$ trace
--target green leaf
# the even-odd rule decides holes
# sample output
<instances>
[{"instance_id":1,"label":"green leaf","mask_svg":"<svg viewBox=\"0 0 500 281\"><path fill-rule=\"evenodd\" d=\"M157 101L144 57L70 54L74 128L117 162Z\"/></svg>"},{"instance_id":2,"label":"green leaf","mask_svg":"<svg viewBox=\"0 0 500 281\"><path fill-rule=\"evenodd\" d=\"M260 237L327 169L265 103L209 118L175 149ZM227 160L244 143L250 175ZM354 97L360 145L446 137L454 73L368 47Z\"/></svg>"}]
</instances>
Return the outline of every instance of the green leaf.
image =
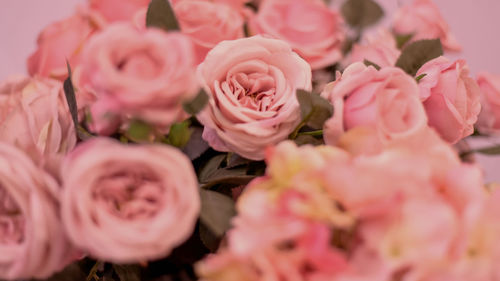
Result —
<instances>
[{"instance_id":1,"label":"green leaf","mask_svg":"<svg viewBox=\"0 0 500 281\"><path fill-rule=\"evenodd\" d=\"M226 159L226 155L225 154L222 154L215 156L212 158L204 165L199 174L199 181L203 183L204 183L208 182L217 169L220 167L222 162Z\"/></svg>"},{"instance_id":2,"label":"green leaf","mask_svg":"<svg viewBox=\"0 0 500 281\"><path fill-rule=\"evenodd\" d=\"M162 29L166 31L176 31L180 30L180 28L176 18L173 10L168 0L152 0L148 8L146 18L146 27L154 27Z\"/></svg>"},{"instance_id":3,"label":"green leaf","mask_svg":"<svg viewBox=\"0 0 500 281\"><path fill-rule=\"evenodd\" d=\"M431 39L429 40L422 40L416 41L404 48L401 54L396 63L396 66L399 67L412 76L414 76L421 67L427 62L442 55L443 55L443 49L441 43L439 39Z\"/></svg>"},{"instance_id":4,"label":"green leaf","mask_svg":"<svg viewBox=\"0 0 500 281\"><path fill-rule=\"evenodd\" d=\"M210 147L206 141L202 139L203 128L199 127L191 127L191 136L189 140L182 150L190 159L190 160L194 160L200 157L203 153L207 151Z\"/></svg>"},{"instance_id":5,"label":"green leaf","mask_svg":"<svg viewBox=\"0 0 500 281\"><path fill-rule=\"evenodd\" d=\"M137 265L121 265L113 264L113 268L115 272L120 279L120 281L141 281L141 268Z\"/></svg>"},{"instance_id":6,"label":"green leaf","mask_svg":"<svg viewBox=\"0 0 500 281\"><path fill-rule=\"evenodd\" d=\"M333 107L329 101L323 98L319 95L303 90L297 90L296 94L298 101L300 105L301 114L303 121L302 123L314 129L322 129L324 124L333 114Z\"/></svg>"},{"instance_id":7,"label":"green leaf","mask_svg":"<svg viewBox=\"0 0 500 281\"><path fill-rule=\"evenodd\" d=\"M216 252L219 247L219 246L221 239L214 234L212 232L209 228L202 223L200 223L199 226L199 231L200 239L207 249L209 249L212 253Z\"/></svg>"},{"instance_id":8,"label":"green leaf","mask_svg":"<svg viewBox=\"0 0 500 281\"><path fill-rule=\"evenodd\" d=\"M415 79L417 83L421 81L420 80L426 76L428 75L425 73L424 73L416 77L415 78Z\"/></svg>"},{"instance_id":9,"label":"green leaf","mask_svg":"<svg viewBox=\"0 0 500 281\"><path fill-rule=\"evenodd\" d=\"M487 155L496 155L500 154L500 144L499 146L495 146L484 148L482 148L474 150L475 152Z\"/></svg>"},{"instance_id":10,"label":"green leaf","mask_svg":"<svg viewBox=\"0 0 500 281\"><path fill-rule=\"evenodd\" d=\"M207 189L218 184L241 185L245 185L258 176L254 175L247 175L246 168L238 168L234 169L222 168L217 170L212 174L210 176L205 182L202 182L202 188Z\"/></svg>"},{"instance_id":11,"label":"green leaf","mask_svg":"<svg viewBox=\"0 0 500 281\"><path fill-rule=\"evenodd\" d=\"M87 276L78 263L72 263L64 268L63 270L53 275L49 278L44 280L49 281L57 281L78 280L86 280Z\"/></svg>"},{"instance_id":12,"label":"green leaf","mask_svg":"<svg viewBox=\"0 0 500 281\"><path fill-rule=\"evenodd\" d=\"M132 120L130 124L126 133L126 136L131 140L135 142L144 142L151 141L154 137L154 131L152 127L150 125L143 121L139 120Z\"/></svg>"},{"instance_id":13,"label":"green leaf","mask_svg":"<svg viewBox=\"0 0 500 281\"><path fill-rule=\"evenodd\" d=\"M379 65L369 60L365 59L364 59L363 63L367 66L372 66L376 69L379 70L382 68Z\"/></svg>"},{"instance_id":14,"label":"green leaf","mask_svg":"<svg viewBox=\"0 0 500 281\"><path fill-rule=\"evenodd\" d=\"M353 27L360 29L372 25L376 23L383 17L384 13L383 9L376 2L372 0L348 0L344 2L341 8L342 14L348 24Z\"/></svg>"},{"instance_id":15,"label":"green leaf","mask_svg":"<svg viewBox=\"0 0 500 281\"><path fill-rule=\"evenodd\" d=\"M200 191L201 201L201 205L200 220L212 233L218 237L220 237L230 228L231 224L231 219L236 213L234 201L230 197L226 196L214 191L202 189Z\"/></svg>"},{"instance_id":16,"label":"green leaf","mask_svg":"<svg viewBox=\"0 0 500 281\"><path fill-rule=\"evenodd\" d=\"M200 90L195 98L189 102L183 104L183 108L185 112L192 115L196 115L198 113L205 107L208 102L209 97L203 89L200 89Z\"/></svg>"},{"instance_id":17,"label":"green leaf","mask_svg":"<svg viewBox=\"0 0 500 281\"><path fill-rule=\"evenodd\" d=\"M190 138L192 133L189 127L191 123L189 120L186 120L180 123L176 123L171 126L168 137L168 142L172 145L179 148L182 148L186 146Z\"/></svg>"},{"instance_id":18,"label":"green leaf","mask_svg":"<svg viewBox=\"0 0 500 281\"><path fill-rule=\"evenodd\" d=\"M322 139L318 139L310 135L300 135L293 141L299 146L307 144L310 144L315 146L319 145L323 145L324 143Z\"/></svg>"},{"instance_id":19,"label":"green leaf","mask_svg":"<svg viewBox=\"0 0 500 281\"><path fill-rule=\"evenodd\" d=\"M400 49L402 49L411 39L414 35L415 34L395 34L395 39L397 44L397 48Z\"/></svg>"}]
</instances>

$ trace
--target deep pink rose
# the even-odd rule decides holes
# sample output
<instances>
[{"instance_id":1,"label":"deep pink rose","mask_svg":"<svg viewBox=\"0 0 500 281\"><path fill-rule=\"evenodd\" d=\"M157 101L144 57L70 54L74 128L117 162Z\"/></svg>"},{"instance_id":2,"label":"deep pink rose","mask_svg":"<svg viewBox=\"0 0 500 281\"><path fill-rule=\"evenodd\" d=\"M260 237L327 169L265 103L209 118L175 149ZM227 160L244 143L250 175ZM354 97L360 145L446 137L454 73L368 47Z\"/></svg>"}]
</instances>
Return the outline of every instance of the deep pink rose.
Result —
<instances>
[{"instance_id":1,"label":"deep pink rose","mask_svg":"<svg viewBox=\"0 0 500 281\"><path fill-rule=\"evenodd\" d=\"M389 66L394 66L401 53L398 49L396 42L393 35L387 30L383 29L372 35L367 38L366 42L359 44L355 44L349 56L349 63L358 62L363 62L364 60L368 60L382 67Z\"/></svg>"},{"instance_id":2,"label":"deep pink rose","mask_svg":"<svg viewBox=\"0 0 500 281\"><path fill-rule=\"evenodd\" d=\"M190 37L194 43L197 56L199 62L203 61L208 51L214 47L218 43L224 40L231 40L244 37L244 32L243 28L244 22L243 16L235 9L230 6L224 4L202 0L192 0L190 1L181 1L174 6L176 17L180 25L182 32Z\"/></svg>"},{"instance_id":3,"label":"deep pink rose","mask_svg":"<svg viewBox=\"0 0 500 281\"><path fill-rule=\"evenodd\" d=\"M221 151L232 151L250 159L259 160L264 158L264 151L267 146L275 144L287 138L301 120L299 105L295 95L297 89L311 90L311 70L309 65L294 52L286 42L279 40L266 38L261 36L221 42L209 52L205 60L198 68L199 79L209 96L208 106L197 116L199 120L204 126L203 138L215 149Z\"/></svg>"},{"instance_id":4,"label":"deep pink rose","mask_svg":"<svg viewBox=\"0 0 500 281\"><path fill-rule=\"evenodd\" d=\"M431 39L439 38L445 50L452 51L461 51L461 46L451 33L448 25L437 7L432 0L414 0L413 3L401 7L397 12L394 19L393 24L394 31L399 34L413 34L412 40Z\"/></svg>"},{"instance_id":5,"label":"deep pink rose","mask_svg":"<svg viewBox=\"0 0 500 281\"><path fill-rule=\"evenodd\" d=\"M5 143L0 143L0 178L0 250L1 254L0 263L0 279L15 280L37 278L48 278L54 273L60 270L70 262L75 253L65 235L64 229L59 216L59 205L58 198L59 187L56 181L48 174L35 166L31 159L19 149Z\"/></svg>"},{"instance_id":6,"label":"deep pink rose","mask_svg":"<svg viewBox=\"0 0 500 281\"><path fill-rule=\"evenodd\" d=\"M378 71L372 66L367 67L362 62L351 64L336 80L325 87L322 96L328 99L334 106L334 116L325 122L324 131L324 137L327 144L336 144L344 132L359 127L367 127L374 128L382 141L411 137L427 126L427 120L424 109L419 99L419 91L415 80L398 68L392 67L386 67Z\"/></svg>"},{"instance_id":7,"label":"deep pink rose","mask_svg":"<svg viewBox=\"0 0 500 281\"><path fill-rule=\"evenodd\" d=\"M82 7L78 7L76 13L70 17L52 24L44 28L37 40L37 50L27 59L27 66L29 74L33 76L38 75L55 78L62 80L67 77L66 59L73 68L80 64L81 58L81 50L91 36L102 27L96 19L95 14Z\"/></svg>"},{"instance_id":8,"label":"deep pink rose","mask_svg":"<svg viewBox=\"0 0 500 281\"><path fill-rule=\"evenodd\" d=\"M473 133L473 127L477 120L481 109L480 98L480 90L476 82L469 75L469 69L464 60L460 60L452 62L443 57L439 57L424 64L417 73L417 76L427 74L419 81L420 97L424 104L429 120L429 125L437 130L443 139L451 143L455 143Z\"/></svg>"},{"instance_id":9,"label":"deep pink rose","mask_svg":"<svg viewBox=\"0 0 500 281\"><path fill-rule=\"evenodd\" d=\"M312 69L319 69L333 64L339 61L342 57L341 47L345 38L343 26L343 21L340 15L337 11L330 8L321 0L266 0L260 4L258 13L250 20L249 25L252 33L257 34L266 34L275 38L283 40L289 43L295 51L311 65Z\"/></svg>"},{"instance_id":10,"label":"deep pink rose","mask_svg":"<svg viewBox=\"0 0 500 281\"><path fill-rule=\"evenodd\" d=\"M132 19L136 12L144 8L147 8L151 0L89 0L89 4L90 8L101 16L106 22L129 21Z\"/></svg>"},{"instance_id":11,"label":"deep pink rose","mask_svg":"<svg viewBox=\"0 0 500 281\"><path fill-rule=\"evenodd\" d=\"M477 126L480 131L487 134L496 134L500 133L500 75L496 75L485 72L483 72L477 75L477 82L481 90L481 97L482 109L479 118Z\"/></svg>"},{"instance_id":12,"label":"deep pink rose","mask_svg":"<svg viewBox=\"0 0 500 281\"><path fill-rule=\"evenodd\" d=\"M130 25L122 24L115 24L93 37L84 50L82 68L75 71L75 83L81 92L93 94L97 100L91 105L92 121L89 128L100 134L108 134L114 132L120 123L126 124L130 119L139 119L154 125L161 132L166 132L171 124L186 117L182 107L182 103L192 98L198 88L195 77L195 60L192 45L188 37L179 33L166 33L157 29L137 30Z\"/></svg>"},{"instance_id":13,"label":"deep pink rose","mask_svg":"<svg viewBox=\"0 0 500 281\"><path fill-rule=\"evenodd\" d=\"M20 148L38 163L50 169L54 169L60 157L73 149L76 143L76 134L66 101L61 81L42 78L13 77L0 85L0 141L12 144Z\"/></svg>"},{"instance_id":14,"label":"deep pink rose","mask_svg":"<svg viewBox=\"0 0 500 281\"><path fill-rule=\"evenodd\" d=\"M86 251L92 256L103 260L121 263L138 262L157 259L167 256L171 250L186 240L191 234L197 221L200 208L197 179L190 160L179 151L169 146L159 145L127 146L107 138L95 138L77 147L66 159L62 171L63 180L62 205L62 217L69 236L74 244Z\"/></svg>"}]
</instances>

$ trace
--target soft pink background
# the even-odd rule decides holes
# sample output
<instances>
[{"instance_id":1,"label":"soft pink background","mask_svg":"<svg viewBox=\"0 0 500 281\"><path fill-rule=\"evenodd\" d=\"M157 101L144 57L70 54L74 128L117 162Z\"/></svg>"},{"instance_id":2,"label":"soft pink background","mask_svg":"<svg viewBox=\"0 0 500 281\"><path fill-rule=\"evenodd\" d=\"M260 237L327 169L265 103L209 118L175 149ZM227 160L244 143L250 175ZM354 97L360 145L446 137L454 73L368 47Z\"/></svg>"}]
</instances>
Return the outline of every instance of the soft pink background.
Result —
<instances>
[{"instance_id":1,"label":"soft pink background","mask_svg":"<svg viewBox=\"0 0 500 281\"><path fill-rule=\"evenodd\" d=\"M46 25L52 21L61 19L71 14L76 4L85 2L83 0L0 0L0 80L4 79L9 75L19 73L25 73L25 60L35 47L35 42L38 32ZM462 53L453 57L465 58L473 72L484 70L500 74L500 38L498 29L500 28L500 18L497 14L500 10L500 1L496 0L435 0L445 18L464 49ZM478 160L484 167L488 180L500 181L500 159L491 157L477 156ZM384 7L388 16L398 7L398 3L404 3L409 1L387 0L377 0ZM477 146L491 144L492 140L475 140L472 145ZM333 0L341 4L340 0Z\"/></svg>"}]
</instances>

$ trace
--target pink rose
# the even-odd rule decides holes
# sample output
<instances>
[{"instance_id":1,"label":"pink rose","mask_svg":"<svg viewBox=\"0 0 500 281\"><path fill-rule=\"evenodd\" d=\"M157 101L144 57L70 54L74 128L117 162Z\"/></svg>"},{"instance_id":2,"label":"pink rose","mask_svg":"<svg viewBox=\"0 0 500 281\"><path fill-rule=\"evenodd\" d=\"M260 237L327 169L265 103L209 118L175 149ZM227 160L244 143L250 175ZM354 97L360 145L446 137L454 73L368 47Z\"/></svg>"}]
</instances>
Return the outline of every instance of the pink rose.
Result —
<instances>
[{"instance_id":1,"label":"pink rose","mask_svg":"<svg viewBox=\"0 0 500 281\"><path fill-rule=\"evenodd\" d=\"M110 23L120 21L129 21L132 19L136 12L144 8L147 8L151 0L93 0L89 0L89 5L91 9L97 13L106 21Z\"/></svg>"},{"instance_id":2,"label":"pink rose","mask_svg":"<svg viewBox=\"0 0 500 281\"><path fill-rule=\"evenodd\" d=\"M218 43L224 40L231 40L244 37L244 32L243 28L244 22L243 16L235 9L227 5L215 2L211 2L202 0L193 0L189 1L182 1L174 6L176 17L180 25L182 32L190 37L194 43L197 56L199 62L203 61L208 51L214 47Z\"/></svg>"},{"instance_id":3,"label":"pink rose","mask_svg":"<svg viewBox=\"0 0 500 281\"><path fill-rule=\"evenodd\" d=\"M252 33L259 34L266 34L289 43L295 51L311 65L312 69L319 69L334 64L339 61L342 57L341 47L345 38L343 27L343 21L339 13L335 10L328 8L323 0L266 0L261 3L258 13L250 20L249 25Z\"/></svg>"},{"instance_id":4,"label":"pink rose","mask_svg":"<svg viewBox=\"0 0 500 281\"><path fill-rule=\"evenodd\" d=\"M1 142L0 147L0 173L1 177L0 196L0 250L1 254L0 265L0 278L10 280L37 278L47 278L61 269L70 262L74 253L65 234L59 215L59 208L58 197L59 187L54 179L45 172L37 167L22 151L15 147Z\"/></svg>"},{"instance_id":5,"label":"pink rose","mask_svg":"<svg viewBox=\"0 0 500 281\"><path fill-rule=\"evenodd\" d=\"M429 121L429 125L438 131L442 138L451 143L455 143L473 133L473 127L477 120L481 109L480 98L480 90L476 82L469 75L469 70L465 61L461 60L452 62L443 57L439 57L428 62L421 67L417 72L417 76L427 74L419 81L420 97L423 102Z\"/></svg>"},{"instance_id":6,"label":"pink rose","mask_svg":"<svg viewBox=\"0 0 500 281\"><path fill-rule=\"evenodd\" d=\"M59 157L72 150L76 143L76 134L65 97L61 81L39 78L19 77L10 79L0 85L0 141L12 144L20 148L33 158L36 162L50 169L54 168Z\"/></svg>"},{"instance_id":7,"label":"pink rose","mask_svg":"<svg viewBox=\"0 0 500 281\"><path fill-rule=\"evenodd\" d=\"M366 59L382 67L389 66L394 66L401 53L398 49L396 42L393 35L387 30L379 30L377 33L367 38L366 42L363 44L356 44L354 45L349 57L349 62L362 62Z\"/></svg>"},{"instance_id":8,"label":"pink rose","mask_svg":"<svg viewBox=\"0 0 500 281\"><path fill-rule=\"evenodd\" d=\"M394 31L399 34L413 34L412 40L431 39L439 38L444 48L449 51L461 51L461 46L451 33L448 25L442 16L437 6L430 0L415 0L412 4L406 5L400 8L396 14L393 23Z\"/></svg>"},{"instance_id":9,"label":"pink rose","mask_svg":"<svg viewBox=\"0 0 500 281\"><path fill-rule=\"evenodd\" d=\"M311 90L311 70L309 65L295 53L291 49L287 43L279 40L266 38L261 36L221 42L209 52L205 60L198 68L198 74L200 82L209 96L208 105L197 117L204 126L203 138L215 149L221 151L233 151L248 159L259 160L264 158L264 151L267 146L273 145L287 138L301 120L299 105L295 95L297 89Z\"/></svg>"},{"instance_id":10,"label":"pink rose","mask_svg":"<svg viewBox=\"0 0 500 281\"><path fill-rule=\"evenodd\" d=\"M228 5L236 9L242 11L240 10L244 9L244 5L253 0L200 0L202 1L214 3L219 3L223 4ZM199 0L170 0L170 1L174 6L178 3L182 2L197 1L201 1Z\"/></svg>"},{"instance_id":11,"label":"pink rose","mask_svg":"<svg viewBox=\"0 0 500 281\"><path fill-rule=\"evenodd\" d=\"M67 77L67 72L66 61L67 59L72 67L76 67L81 61L81 50L91 36L102 27L96 20L95 14L80 6L74 15L61 21L53 23L45 28L40 34L37 40L37 50L27 59L27 66L29 74L33 76L38 75L55 78L62 80Z\"/></svg>"},{"instance_id":12,"label":"pink rose","mask_svg":"<svg viewBox=\"0 0 500 281\"><path fill-rule=\"evenodd\" d=\"M121 263L138 262L165 257L177 246L186 240L191 234L197 221L200 208L197 179L190 161L180 151L165 145L128 146L106 138L95 138L80 145L66 159L62 171L63 180L62 205L62 217L69 236L74 243L94 257L108 261Z\"/></svg>"},{"instance_id":13,"label":"pink rose","mask_svg":"<svg viewBox=\"0 0 500 281\"><path fill-rule=\"evenodd\" d=\"M169 125L186 117L182 107L183 102L192 98L198 89L194 72L195 66L193 50L190 40L185 36L179 33L166 33L157 29L148 29L140 31L130 25L116 24L109 27L90 41L84 50L83 56L84 62L75 73L75 83L80 90L95 95L97 101L91 105L92 119L90 126L92 130L100 134L108 134L113 132L117 129L116 125L127 122L131 119L140 119L156 126L160 132L168 131Z\"/></svg>"},{"instance_id":14,"label":"pink rose","mask_svg":"<svg viewBox=\"0 0 500 281\"><path fill-rule=\"evenodd\" d=\"M325 122L324 131L324 137L327 144L336 144L341 136L345 132L358 127L369 127L375 129L381 141L392 140L411 137L427 127L427 119L422 105L419 99L419 91L415 80L398 68L392 67L386 67L378 71L372 66L368 67L359 62L351 65L333 82L326 86L322 96L328 99L334 106L334 116Z\"/></svg>"},{"instance_id":15,"label":"pink rose","mask_svg":"<svg viewBox=\"0 0 500 281\"><path fill-rule=\"evenodd\" d=\"M500 133L500 76L484 72L477 75L477 82L481 90L482 106L482 110L479 116L478 129L482 132L488 134L496 134Z\"/></svg>"}]
</instances>

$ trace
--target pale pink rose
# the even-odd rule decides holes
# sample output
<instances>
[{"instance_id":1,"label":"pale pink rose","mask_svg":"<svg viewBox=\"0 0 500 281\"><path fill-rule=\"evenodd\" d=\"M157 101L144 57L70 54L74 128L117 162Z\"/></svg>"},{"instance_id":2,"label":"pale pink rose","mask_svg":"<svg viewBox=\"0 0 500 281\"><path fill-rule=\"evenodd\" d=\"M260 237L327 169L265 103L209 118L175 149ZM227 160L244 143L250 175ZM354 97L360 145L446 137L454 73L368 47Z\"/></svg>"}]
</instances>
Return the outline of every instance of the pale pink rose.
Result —
<instances>
[{"instance_id":1,"label":"pale pink rose","mask_svg":"<svg viewBox=\"0 0 500 281\"><path fill-rule=\"evenodd\" d=\"M324 137L327 144L337 144L343 133L357 127L370 127L375 129L381 141L386 141L412 137L427 126L427 118L423 107L419 99L419 91L415 80L398 68L392 67L385 67L378 71L373 66L366 66L359 61L346 68L340 77L339 73L337 80L326 86L322 96L328 99L333 104L335 115L324 124Z\"/></svg>"},{"instance_id":2,"label":"pale pink rose","mask_svg":"<svg viewBox=\"0 0 500 281\"><path fill-rule=\"evenodd\" d=\"M204 62L198 66L198 78L209 97L208 106L196 117L204 126L203 138L215 149L221 151L233 151L248 159L259 160L263 159L265 148L278 143L286 138L301 121L299 105L295 95L297 89L311 90L311 70L309 65L295 53L291 49L287 43L280 40L266 38L260 36L221 42L209 52Z\"/></svg>"},{"instance_id":3,"label":"pale pink rose","mask_svg":"<svg viewBox=\"0 0 500 281\"><path fill-rule=\"evenodd\" d=\"M413 34L412 41L427 39L434 39L439 38L445 50L452 51L461 51L461 46L449 30L449 27L439 10L432 0L415 0L410 4L402 6L396 13L393 22L393 28L396 33L401 34Z\"/></svg>"},{"instance_id":4,"label":"pale pink rose","mask_svg":"<svg viewBox=\"0 0 500 281\"><path fill-rule=\"evenodd\" d=\"M202 1L214 3L219 3L227 5L240 11L243 9L245 4L252 1L253 0L200 0ZM178 3L182 2L197 1L201 1L199 0L169 0L172 5L176 5Z\"/></svg>"},{"instance_id":5,"label":"pale pink rose","mask_svg":"<svg viewBox=\"0 0 500 281\"><path fill-rule=\"evenodd\" d=\"M370 61L376 64L381 67L394 66L401 53L398 49L394 37L388 30L382 29L373 34L367 38L366 42L359 44L355 44L350 54L348 59L350 63L357 62L364 62L364 60Z\"/></svg>"},{"instance_id":6,"label":"pale pink rose","mask_svg":"<svg viewBox=\"0 0 500 281\"><path fill-rule=\"evenodd\" d=\"M482 132L486 134L500 134L500 75L496 75L484 72L477 75L477 82L481 90L481 102L482 108L477 125L478 129Z\"/></svg>"},{"instance_id":7,"label":"pale pink rose","mask_svg":"<svg viewBox=\"0 0 500 281\"><path fill-rule=\"evenodd\" d=\"M427 74L419 81L420 97L423 102L429 121L429 125L437 130L443 139L451 143L455 143L473 133L474 127L481 109L480 98L480 89L475 80L469 76L469 69L464 60L460 60L452 62L444 57L439 57L424 64L417 72L417 76Z\"/></svg>"},{"instance_id":8,"label":"pale pink rose","mask_svg":"<svg viewBox=\"0 0 500 281\"><path fill-rule=\"evenodd\" d=\"M94 13L83 7L78 7L76 13L70 17L52 24L44 28L37 38L37 50L27 59L27 66L29 74L33 76L36 75L55 78L62 80L67 77L66 59L73 68L80 64L81 60L81 50L91 36L103 27L97 20Z\"/></svg>"},{"instance_id":9,"label":"pale pink rose","mask_svg":"<svg viewBox=\"0 0 500 281\"><path fill-rule=\"evenodd\" d=\"M160 145L127 146L107 138L94 138L78 147L66 158L61 173L63 178L62 207L62 218L71 241L92 256L106 261L124 263L152 260L167 256L171 250L186 240L191 234L197 221L200 208L197 179L190 161L179 151L168 146Z\"/></svg>"},{"instance_id":10,"label":"pale pink rose","mask_svg":"<svg viewBox=\"0 0 500 281\"><path fill-rule=\"evenodd\" d=\"M311 65L312 69L319 69L336 63L342 58L342 54L341 50L345 37L342 18L336 10L330 8L321 0L266 0L260 4L258 13L250 19L249 25L250 29L253 34L266 34L272 37L283 40L289 43L295 51Z\"/></svg>"},{"instance_id":11,"label":"pale pink rose","mask_svg":"<svg viewBox=\"0 0 500 281\"><path fill-rule=\"evenodd\" d=\"M138 11L144 8L147 8L151 0L88 0L89 2L90 9L100 15L105 21L110 23L120 21L130 21L136 13Z\"/></svg>"},{"instance_id":12,"label":"pale pink rose","mask_svg":"<svg viewBox=\"0 0 500 281\"><path fill-rule=\"evenodd\" d=\"M48 174L35 166L31 159L19 149L5 143L0 143L0 173L1 177L0 194L0 250L1 254L0 263L0 279L15 280L37 278L47 278L64 267L70 262L75 253L65 235L64 229L59 217L59 204L58 199L59 187L56 181Z\"/></svg>"},{"instance_id":13,"label":"pale pink rose","mask_svg":"<svg viewBox=\"0 0 500 281\"><path fill-rule=\"evenodd\" d=\"M199 62L203 61L208 51L212 49L218 43L224 40L232 40L244 37L244 29L243 31L244 20L243 16L235 9L230 6L224 4L202 0L193 0L189 1L182 1L175 5L174 10L182 32L190 37L194 43L197 56Z\"/></svg>"},{"instance_id":14,"label":"pale pink rose","mask_svg":"<svg viewBox=\"0 0 500 281\"><path fill-rule=\"evenodd\" d=\"M171 124L187 117L182 108L182 103L191 99L198 89L195 77L195 61L192 45L189 38L179 33L166 33L157 29L137 30L130 25L122 24L114 24L93 38L84 49L83 58L84 63L75 72L75 83L80 92L92 94L98 99L91 106L90 111L99 115L92 115L92 121L90 127L100 134L108 134L118 129L107 126L111 123L116 126L117 122L109 122L108 118L120 118L125 125L129 119L139 119L155 126L162 133L168 131Z\"/></svg>"},{"instance_id":15,"label":"pale pink rose","mask_svg":"<svg viewBox=\"0 0 500 281\"><path fill-rule=\"evenodd\" d=\"M58 158L72 150L76 144L76 132L69 111L61 81L42 78L17 77L9 79L0 85L0 141L12 144L23 150L39 164L49 169L56 168Z\"/></svg>"}]
</instances>

